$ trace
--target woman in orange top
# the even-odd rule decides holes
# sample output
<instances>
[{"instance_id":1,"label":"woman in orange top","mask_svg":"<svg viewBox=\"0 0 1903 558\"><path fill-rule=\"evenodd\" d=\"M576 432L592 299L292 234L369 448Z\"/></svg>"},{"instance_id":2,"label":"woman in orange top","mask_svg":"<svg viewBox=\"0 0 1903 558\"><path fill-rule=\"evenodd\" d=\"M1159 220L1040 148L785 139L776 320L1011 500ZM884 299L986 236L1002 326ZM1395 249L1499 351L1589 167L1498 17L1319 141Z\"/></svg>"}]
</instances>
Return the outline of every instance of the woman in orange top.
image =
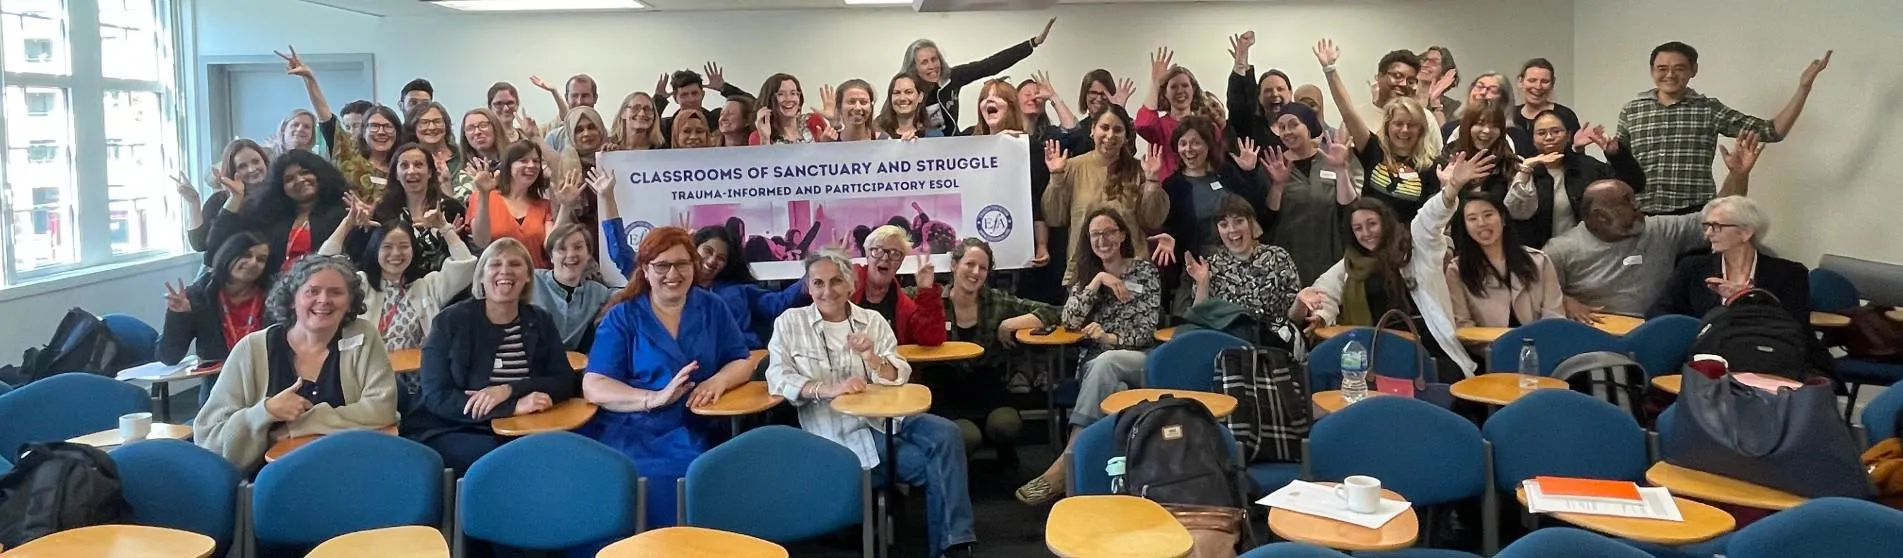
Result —
<instances>
[{"instance_id":1,"label":"woman in orange top","mask_svg":"<svg viewBox=\"0 0 1903 558\"><path fill-rule=\"evenodd\" d=\"M466 171L475 177L476 191L472 193L470 202L474 240L476 244L485 246L495 238L515 238L528 248L534 265L539 268L551 267L543 248L547 234L557 226L566 212L556 212L551 201L551 179L543 164L540 147L531 141L517 141L504 150L502 164L494 168L503 175L490 171L485 161L474 161Z\"/></svg>"}]
</instances>

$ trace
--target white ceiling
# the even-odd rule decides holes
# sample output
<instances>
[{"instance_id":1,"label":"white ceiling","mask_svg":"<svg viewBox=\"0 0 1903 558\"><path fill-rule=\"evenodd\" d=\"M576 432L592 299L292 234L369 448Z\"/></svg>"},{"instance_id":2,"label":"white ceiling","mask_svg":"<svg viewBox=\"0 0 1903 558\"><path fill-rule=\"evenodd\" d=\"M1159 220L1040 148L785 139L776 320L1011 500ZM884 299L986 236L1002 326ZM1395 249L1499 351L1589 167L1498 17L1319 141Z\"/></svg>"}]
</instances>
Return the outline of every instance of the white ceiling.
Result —
<instances>
[{"instance_id":1,"label":"white ceiling","mask_svg":"<svg viewBox=\"0 0 1903 558\"><path fill-rule=\"evenodd\" d=\"M708 11L845 8L842 0L640 0L650 6L649 11ZM436 6L419 0L298 0L309 3L328 6L375 16L406 16L468 13ZM1058 0L1065 4L1152 3L1193 2L1241 2L1266 0ZM910 9L903 6L883 7L883 9ZM866 6L853 9L871 9Z\"/></svg>"}]
</instances>

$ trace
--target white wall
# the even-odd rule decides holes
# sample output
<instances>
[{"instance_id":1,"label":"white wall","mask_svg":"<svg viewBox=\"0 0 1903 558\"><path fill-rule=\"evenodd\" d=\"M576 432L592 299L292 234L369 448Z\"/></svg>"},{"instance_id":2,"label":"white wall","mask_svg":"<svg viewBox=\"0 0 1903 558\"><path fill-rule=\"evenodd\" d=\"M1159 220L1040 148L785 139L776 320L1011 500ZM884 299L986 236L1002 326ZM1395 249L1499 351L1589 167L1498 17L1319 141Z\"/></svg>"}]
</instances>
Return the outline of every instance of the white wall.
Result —
<instances>
[{"instance_id":1,"label":"white wall","mask_svg":"<svg viewBox=\"0 0 1903 558\"><path fill-rule=\"evenodd\" d=\"M1612 123L1623 102L1652 87L1646 65L1651 48L1666 41L1681 40L1700 50L1700 71L1691 86L1733 107L1768 119L1791 97L1803 68L1829 48L1837 50L1828 70L1819 78L1800 121L1785 141L1768 147L1752 177L1752 196L1770 211L1773 224L1768 243L1783 256L1814 265L1822 254L1833 253L1903 264L1903 223L1896 177L1903 176L1903 138L1894 131L1903 114L1903 67L1898 62L1903 40L1895 25L1903 20L1903 4L1892 0L1680 0L1669 2L1638 0L1579 0L1574 9L1575 106L1583 120Z\"/></svg>"},{"instance_id":2,"label":"white wall","mask_svg":"<svg viewBox=\"0 0 1903 558\"><path fill-rule=\"evenodd\" d=\"M153 262L149 262L97 272L49 290L48 285L29 285L0 291L0 362L0 364L19 364L24 349L45 344L68 309L75 307L85 308L96 315L124 313L138 317L156 328L162 328L165 313L163 283L182 279L189 282L196 277L201 261L197 254Z\"/></svg>"}]
</instances>

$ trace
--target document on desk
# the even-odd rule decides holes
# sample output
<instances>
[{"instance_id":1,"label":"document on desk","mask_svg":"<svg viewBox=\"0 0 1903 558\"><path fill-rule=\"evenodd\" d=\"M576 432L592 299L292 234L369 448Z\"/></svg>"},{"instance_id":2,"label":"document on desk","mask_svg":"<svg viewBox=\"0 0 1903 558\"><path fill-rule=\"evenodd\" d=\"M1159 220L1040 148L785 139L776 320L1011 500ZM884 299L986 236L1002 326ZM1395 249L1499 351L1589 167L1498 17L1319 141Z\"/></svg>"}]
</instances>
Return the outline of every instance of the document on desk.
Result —
<instances>
[{"instance_id":1,"label":"document on desk","mask_svg":"<svg viewBox=\"0 0 1903 558\"><path fill-rule=\"evenodd\" d=\"M1523 482L1529 513L1571 513L1673 521L1682 522L1683 518L1668 489L1661 487L1638 487L1640 499L1636 500L1609 498L1552 496L1542 493L1538 481L1530 479Z\"/></svg>"},{"instance_id":2,"label":"document on desk","mask_svg":"<svg viewBox=\"0 0 1903 558\"><path fill-rule=\"evenodd\" d=\"M1371 529L1379 528L1410 508L1409 502L1384 498L1380 500L1378 510L1374 513L1358 513L1349 510L1345 501L1338 495L1333 487L1296 480L1256 502L1261 505L1340 521Z\"/></svg>"},{"instance_id":3,"label":"document on desk","mask_svg":"<svg viewBox=\"0 0 1903 558\"><path fill-rule=\"evenodd\" d=\"M196 356L188 356L176 365L169 365L159 362L150 362L122 370L116 374L116 379L121 381L140 380L149 380L171 376L190 369L199 364Z\"/></svg>"}]
</instances>

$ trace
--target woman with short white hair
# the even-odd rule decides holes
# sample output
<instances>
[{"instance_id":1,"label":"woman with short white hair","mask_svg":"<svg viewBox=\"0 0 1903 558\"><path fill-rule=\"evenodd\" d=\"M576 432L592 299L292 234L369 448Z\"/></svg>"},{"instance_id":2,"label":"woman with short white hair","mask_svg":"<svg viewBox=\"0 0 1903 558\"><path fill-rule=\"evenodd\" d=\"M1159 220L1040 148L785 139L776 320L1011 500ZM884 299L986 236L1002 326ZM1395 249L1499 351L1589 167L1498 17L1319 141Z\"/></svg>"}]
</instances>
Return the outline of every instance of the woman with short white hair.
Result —
<instances>
[{"instance_id":1,"label":"woman with short white hair","mask_svg":"<svg viewBox=\"0 0 1903 558\"><path fill-rule=\"evenodd\" d=\"M911 233L903 227L887 224L874 229L864 242L866 265L854 265L854 287L851 302L878 313L894 326L900 344L941 345L945 340L945 313L940 290L935 281L935 269L928 255L918 255L914 294L910 295L898 285L897 273L913 246Z\"/></svg>"},{"instance_id":2,"label":"woman with short white hair","mask_svg":"<svg viewBox=\"0 0 1903 558\"><path fill-rule=\"evenodd\" d=\"M1754 200L1741 196L1727 196L1711 200L1704 208L1702 230L1711 247L1711 254L1694 256L1682 260L1648 315L1681 314L1699 317L1722 305L1735 294L1751 289L1770 291L1799 322L1809 323L1809 299L1808 268L1800 263L1762 254L1762 243L1770 225L1768 218Z\"/></svg>"}]
</instances>

